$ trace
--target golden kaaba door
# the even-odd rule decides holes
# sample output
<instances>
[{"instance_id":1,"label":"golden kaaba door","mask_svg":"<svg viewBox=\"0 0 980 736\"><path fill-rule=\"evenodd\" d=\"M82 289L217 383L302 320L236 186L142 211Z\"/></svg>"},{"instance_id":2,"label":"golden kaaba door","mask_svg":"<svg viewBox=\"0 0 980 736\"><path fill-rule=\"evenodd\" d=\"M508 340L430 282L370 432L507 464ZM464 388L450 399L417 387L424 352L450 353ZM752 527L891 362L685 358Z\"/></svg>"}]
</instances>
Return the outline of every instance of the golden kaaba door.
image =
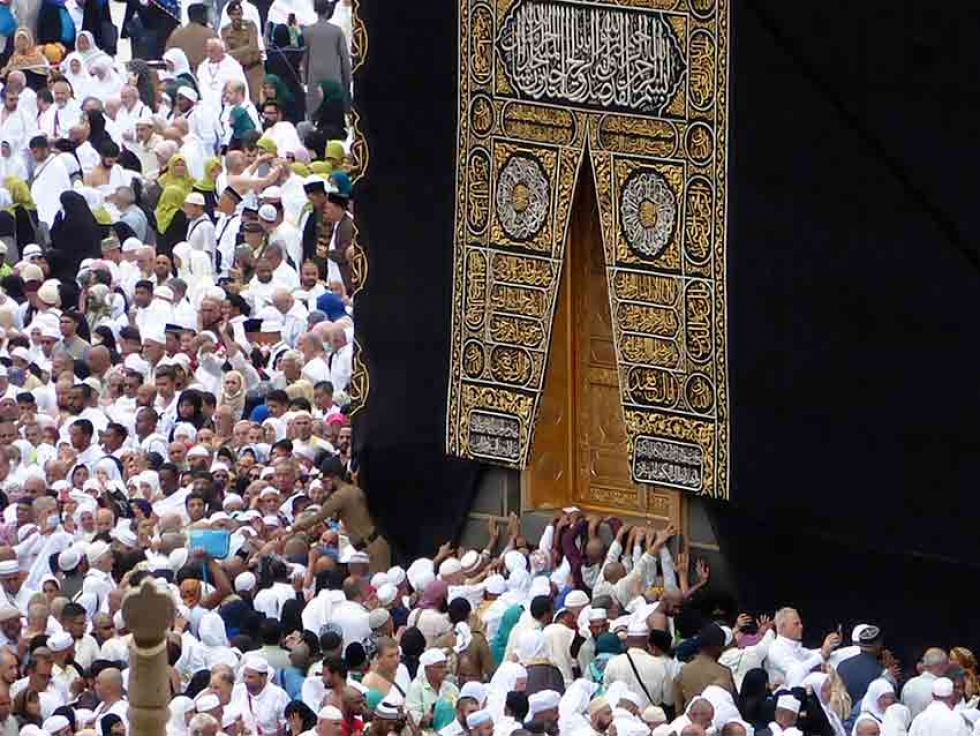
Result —
<instances>
[{"instance_id":1,"label":"golden kaaba door","mask_svg":"<svg viewBox=\"0 0 980 736\"><path fill-rule=\"evenodd\" d=\"M552 345L540 412L535 428L531 458L524 476L525 506L532 508L556 508L572 505L603 512L663 519L681 526L681 492L652 488L632 481L628 453L628 438L623 413L604 256L591 168L587 162L581 172L573 206L553 326Z\"/></svg>"}]
</instances>

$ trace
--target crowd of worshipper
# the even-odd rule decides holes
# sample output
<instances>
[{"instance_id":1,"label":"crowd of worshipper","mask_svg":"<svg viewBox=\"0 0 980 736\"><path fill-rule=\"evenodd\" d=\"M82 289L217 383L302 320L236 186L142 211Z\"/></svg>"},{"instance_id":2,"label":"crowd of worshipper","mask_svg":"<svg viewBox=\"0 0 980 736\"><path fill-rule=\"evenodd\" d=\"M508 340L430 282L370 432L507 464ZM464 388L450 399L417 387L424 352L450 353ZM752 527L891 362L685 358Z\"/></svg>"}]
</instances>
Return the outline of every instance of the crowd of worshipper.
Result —
<instances>
[{"instance_id":1,"label":"crowd of worshipper","mask_svg":"<svg viewBox=\"0 0 980 736\"><path fill-rule=\"evenodd\" d=\"M451 736L790 736L954 736L980 733L977 661L967 648L930 649L904 669L884 646L884 633L871 623L828 634L816 650L804 647L801 615L787 607L766 616L740 612L711 590L710 569L671 548L673 532L567 509L556 514L536 543L524 535L518 517L490 524L481 549L432 544L431 557L396 562L361 490L349 416L355 332L351 106L351 1L131 0L117 29L107 0L0 3L0 32L5 40L0 76L0 599L0 736L144 736L130 727L132 633L123 612L124 597L150 584L171 595L177 612L166 633L170 688L167 736L417 736L422 732ZM129 39L132 61L120 60L120 39Z\"/></svg>"}]
</instances>

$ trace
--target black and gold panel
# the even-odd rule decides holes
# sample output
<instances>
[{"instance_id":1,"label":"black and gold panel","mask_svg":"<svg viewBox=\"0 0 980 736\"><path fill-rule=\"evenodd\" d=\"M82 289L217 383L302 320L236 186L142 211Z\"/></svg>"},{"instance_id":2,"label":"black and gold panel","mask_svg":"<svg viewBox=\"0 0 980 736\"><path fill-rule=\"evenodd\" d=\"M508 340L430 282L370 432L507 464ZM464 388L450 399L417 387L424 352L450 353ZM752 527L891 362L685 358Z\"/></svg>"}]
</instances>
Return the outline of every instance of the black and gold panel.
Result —
<instances>
[{"instance_id":1,"label":"black and gold panel","mask_svg":"<svg viewBox=\"0 0 980 736\"><path fill-rule=\"evenodd\" d=\"M587 155L595 185L632 478L639 483L728 498L729 413L726 358L726 207L729 26L729 0L460 0L460 79L454 258L454 289L446 447L450 454L521 468L526 467L544 380L574 191Z\"/></svg>"}]
</instances>

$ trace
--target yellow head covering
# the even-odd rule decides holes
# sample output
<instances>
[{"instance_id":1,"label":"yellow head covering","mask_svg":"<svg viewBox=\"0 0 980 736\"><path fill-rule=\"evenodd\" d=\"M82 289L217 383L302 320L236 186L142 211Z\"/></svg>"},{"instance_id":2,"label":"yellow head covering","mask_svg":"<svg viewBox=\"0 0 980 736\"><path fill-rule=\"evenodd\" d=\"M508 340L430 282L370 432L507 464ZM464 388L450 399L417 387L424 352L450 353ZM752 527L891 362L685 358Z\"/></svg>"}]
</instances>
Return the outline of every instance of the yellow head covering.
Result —
<instances>
[{"instance_id":1,"label":"yellow head covering","mask_svg":"<svg viewBox=\"0 0 980 736\"><path fill-rule=\"evenodd\" d=\"M166 187L163 191L157 205L155 212L157 223L157 231L162 234L168 229L177 211L181 209L187 194L183 189L174 185Z\"/></svg>"},{"instance_id":2,"label":"yellow head covering","mask_svg":"<svg viewBox=\"0 0 980 736\"><path fill-rule=\"evenodd\" d=\"M329 163L322 161L314 161L309 165L309 169L315 174L326 177L333 173Z\"/></svg>"},{"instance_id":3,"label":"yellow head covering","mask_svg":"<svg viewBox=\"0 0 980 736\"><path fill-rule=\"evenodd\" d=\"M30 189L25 181L17 177L9 176L4 179L4 186L8 191L15 206L21 206L29 210L36 210L36 205L31 195Z\"/></svg>"},{"instance_id":4,"label":"yellow head covering","mask_svg":"<svg viewBox=\"0 0 980 736\"><path fill-rule=\"evenodd\" d=\"M216 157L210 157L205 160L204 167L204 176L195 183L194 188L200 192L214 192L216 187L215 182L211 175L215 170L220 171L222 167L220 160Z\"/></svg>"},{"instance_id":5,"label":"yellow head covering","mask_svg":"<svg viewBox=\"0 0 980 736\"><path fill-rule=\"evenodd\" d=\"M278 155L278 149L276 143L270 138L266 136L261 136L256 144L256 147L265 153L270 154L274 156Z\"/></svg>"},{"instance_id":6,"label":"yellow head covering","mask_svg":"<svg viewBox=\"0 0 980 736\"><path fill-rule=\"evenodd\" d=\"M178 153L173 155L168 162L167 172L159 177L159 183L162 188L167 188L173 186L180 188L183 192L185 196L191 192L194 186L195 182L188 170L184 177L177 177L173 172L174 165L179 162L183 162L186 169L186 160L184 156Z\"/></svg>"},{"instance_id":7,"label":"yellow head covering","mask_svg":"<svg viewBox=\"0 0 980 736\"><path fill-rule=\"evenodd\" d=\"M331 167L330 173L342 167L346 154L343 142L339 140L332 140L327 143L325 154L326 161Z\"/></svg>"},{"instance_id":8,"label":"yellow head covering","mask_svg":"<svg viewBox=\"0 0 980 736\"><path fill-rule=\"evenodd\" d=\"M294 162L291 166L291 170L296 174L300 176L306 177L311 175L311 170L309 166L303 163L299 162Z\"/></svg>"}]
</instances>

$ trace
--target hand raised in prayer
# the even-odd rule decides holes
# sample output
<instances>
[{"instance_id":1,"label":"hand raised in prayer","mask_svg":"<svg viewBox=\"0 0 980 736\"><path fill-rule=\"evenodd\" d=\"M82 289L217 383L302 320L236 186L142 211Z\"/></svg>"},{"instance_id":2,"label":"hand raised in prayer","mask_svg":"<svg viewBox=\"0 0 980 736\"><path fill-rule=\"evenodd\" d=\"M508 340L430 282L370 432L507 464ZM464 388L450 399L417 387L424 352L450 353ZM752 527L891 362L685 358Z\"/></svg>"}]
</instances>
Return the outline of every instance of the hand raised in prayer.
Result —
<instances>
[{"instance_id":1,"label":"hand raised in prayer","mask_svg":"<svg viewBox=\"0 0 980 736\"><path fill-rule=\"evenodd\" d=\"M821 649L824 659L828 658L833 651L841 644L841 637L836 631L826 636Z\"/></svg>"},{"instance_id":2,"label":"hand raised in prayer","mask_svg":"<svg viewBox=\"0 0 980 736\"><path fill-rule=\"evenodd\" d=\"M742 612L738 616L736 622L736 628L740 630L745 628L750 625L751 625L753 618L750 614Z\"/></svg>"},{"instance_id":3,"label":"hand raised in prayer","mask_svg":"<svg viewBox=\"0 0 980 736\"><path fill-rule=\"evenodd\" d=\"M508 516L508 533L511 538L518 536L520 529L520 520L518 516L515 512L511 512Z\"/></svg>"},{"instance_id":4,"label":"hand raised in prayer","mask_svg":"<svg viewBox=\"0 0 980 736\"><path fill-rule=\"evenodd\" d=\"M658 549L668 542L677 532L676 527L672 524L668 523L664 528L657 530L654 540L654 544Z\"/></svg>"},{"instance_id":5,"label":"hand raised in prayer","mask_svg":"<svg viewBox=\"0 0 980 736\"><path fill-rule=\"evenodd\" d=\"M772 617L767 615L760 615L757 622L758 626L760 632L764 633L770 629L774 626Z\"/></svg>"},{"instance_id":6,"label":"hand raised in prayer","mask_svg":"<svg viewBox=\"0 0 980 736\"><path fill-rule=\"evenodd\" d=\"M443 558L449 557L453 551L453 545L449 542L444 542L439 548L437 554L438 557Z\"/></svg>"}]
</instances>

